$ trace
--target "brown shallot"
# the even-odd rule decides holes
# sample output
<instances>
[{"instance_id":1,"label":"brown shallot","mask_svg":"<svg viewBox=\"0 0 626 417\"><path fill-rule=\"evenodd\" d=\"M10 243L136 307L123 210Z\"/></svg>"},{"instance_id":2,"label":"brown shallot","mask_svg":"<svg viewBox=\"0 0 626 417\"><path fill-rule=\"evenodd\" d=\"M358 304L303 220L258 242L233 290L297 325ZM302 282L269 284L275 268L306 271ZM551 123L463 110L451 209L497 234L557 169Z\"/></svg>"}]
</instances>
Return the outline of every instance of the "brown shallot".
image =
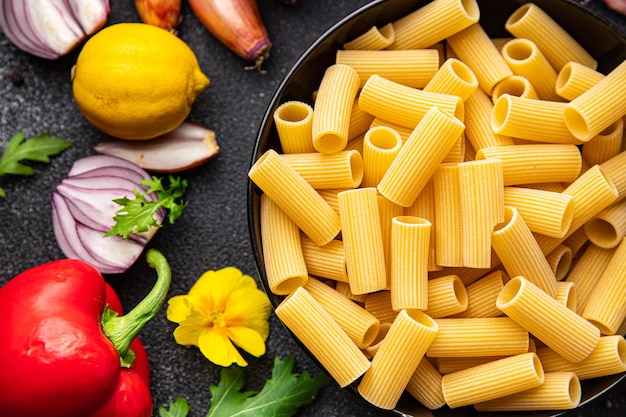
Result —
<instances>
[{"instance_id":1,"label":"brown shallot","mask_svg":"<svg viewBox=\"0 0 626 417\"><path fill-rule=\"evenodd\" d=\"M162 28L173 33L177 33L176 29L181 20L180 13L182 0L134 0L135 7L143 23L149 24L158 27Z\"/></svg>"},{"instance_id":2,"label":"brown shallot","mask_svg":"<svg viewBox=\"0 0 626 417\"><path fill-rule=\"evenodd\" d=\"M259 8L256 0L189 0L192 11L209 32L232 51L245 60L255 63L246 69L260 69L264 61L268 59L271 45L266 28L260 14Z\"/></svg>"}]
</instances>

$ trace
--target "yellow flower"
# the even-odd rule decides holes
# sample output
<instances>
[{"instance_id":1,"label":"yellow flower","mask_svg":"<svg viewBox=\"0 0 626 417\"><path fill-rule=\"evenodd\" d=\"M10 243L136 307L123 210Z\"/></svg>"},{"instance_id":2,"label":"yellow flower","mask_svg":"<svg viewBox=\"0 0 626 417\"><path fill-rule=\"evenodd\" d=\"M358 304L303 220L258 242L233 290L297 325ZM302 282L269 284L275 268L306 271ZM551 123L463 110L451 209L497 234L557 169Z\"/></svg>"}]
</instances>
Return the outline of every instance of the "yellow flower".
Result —
<instances>
[{"instance_id":1,"label":"yellow flower","mask_svg":"<svg viewBox=\"0 0 626 417\"><path fill-rule=\"evenodd\" d=\"M257 358L265 353L265 342L269 334L269 316L271 312L271 304L266 294L258 288L253 278L244 274L236 267L227 267L216 271L206 271L192 287L187 295L174 296L168 302L167 319L179 324L174 333L175 341L182 345L198 346L203 355L216 364L227 368L233 363L246 367L247 363L235 346L240 348Z\"/></svg>"}]
</instances>

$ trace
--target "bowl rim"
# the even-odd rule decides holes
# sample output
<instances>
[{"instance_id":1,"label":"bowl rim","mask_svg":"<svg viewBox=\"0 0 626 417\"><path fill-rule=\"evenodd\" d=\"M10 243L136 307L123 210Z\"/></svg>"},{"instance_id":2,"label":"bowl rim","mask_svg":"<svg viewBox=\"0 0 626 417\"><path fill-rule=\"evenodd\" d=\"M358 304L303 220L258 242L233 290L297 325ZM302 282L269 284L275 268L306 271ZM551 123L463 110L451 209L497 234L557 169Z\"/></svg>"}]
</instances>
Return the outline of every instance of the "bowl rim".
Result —
<instances>
[{"instance_id":1,"label":"bowl rim","mask_svg":"<svg viewBox=\"0 0 626 417\"><path fill-rule=\"evenodd\" d=\"M252 167L261 154L261 148L267 148L267 139L273 126L273 114L277 107L284 102L285 91L301 67L321 45L327 42L334 36L336 31L363 15L391 1L401 2L399 0L375 0L358 8L334 23L304 49L275 89L257 130L248 168ZM252 253L260 282L271 301L274 310L284 297L272 293L267 283L267 278L261 249L258 213L255 214L255 206L258 202L259 190L248 176L247 181L247 199L246 203L248 231ZM618 25L603 14L590 9L587 5L573 0L509 0L518 7L525 3L562 3L567 7L574 9L595 21L614 35L626 56L626 26ZM545 411L524 413L519 416L554 417L576 410L593 401L622 382L626 377L626 372L598 378L592 380L603 387L594 390L587 398L583 398L577 408L561 411ZM453 411L459 411L458 416L475 416L504 417L510 414L492 412L485 414L474 410L466 413L460 410L452 410L447 407L437 410L429 410L413 399L422 410L419 415L432 416ZM326 374L326 370L293 333L279 320L282 326L308 357ZM411 417L411 410L403 409L401 400L391 412L401 416ZM434 0L412 0L413 9L429 3ZM349 392L359 395L356 389L356 380L350 387ZM491 0L476 0L480 3ZM587 381L581 381L584 388Z\"/></svg>"}]
</instances>

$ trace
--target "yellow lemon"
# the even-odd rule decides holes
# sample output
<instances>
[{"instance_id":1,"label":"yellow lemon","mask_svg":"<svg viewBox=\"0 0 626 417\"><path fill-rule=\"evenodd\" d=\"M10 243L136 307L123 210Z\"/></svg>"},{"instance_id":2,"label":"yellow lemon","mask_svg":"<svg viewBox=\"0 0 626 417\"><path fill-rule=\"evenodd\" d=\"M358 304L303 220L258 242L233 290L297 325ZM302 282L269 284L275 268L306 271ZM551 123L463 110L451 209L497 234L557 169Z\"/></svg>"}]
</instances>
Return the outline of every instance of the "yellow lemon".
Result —
<instances>
[{"instance_id":1,"label":"yellow lemon","mask_svg":"<svg viewBox=\"0 0 626 417\"><path fill-rule=\"evenodd\" d=\"M143 23L119 23L104 28L87 41L80 52L72 72L72 89L77 106L86 119L97 128L114 137L125 139L150 139L175 129L186 119L196 98L209 84L209 79L202 73L195 55L186 43L168 31Z\"/></svg>"}]
</instances>

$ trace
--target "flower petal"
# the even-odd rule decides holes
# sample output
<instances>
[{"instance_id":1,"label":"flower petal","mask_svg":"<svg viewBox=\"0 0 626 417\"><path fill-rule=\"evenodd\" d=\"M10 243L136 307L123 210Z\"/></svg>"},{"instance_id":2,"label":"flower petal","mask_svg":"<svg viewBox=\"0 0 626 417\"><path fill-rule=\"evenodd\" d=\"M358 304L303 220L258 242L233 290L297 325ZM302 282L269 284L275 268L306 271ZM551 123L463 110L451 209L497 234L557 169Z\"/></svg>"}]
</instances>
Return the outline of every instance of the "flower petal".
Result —
<instances>
[{"instance_id":1,"label":"flower petal","mask_svg":"<svg viewBox=\"0 0 626 417\"><path fill-rule=\"evenodd\" d=\"M246 327L232 327L228 329L228 336L235 344L254 356L259 357L265 353L266 348L264 340L258 332Z\"/></svg>"},{"instance_id":2,"label":"flower petal","mask_svg":"<svg viewBox=\"0 0 626 417\"><path fill-rule=\"evenodd\" d=\"M204 331L200 336L199 340L199 347L204 356L212 362L223 367L227 367L234 363L240 366L247 366L247 363L229 339L227 335L226 329L215 327Z\"/></svg>"},{"instance_id":3,"label":"flower petal","mask_svg":"<svg viewBox=\"0 0 626 417\"><path fill-rule=\"evenodd\" d=\"M265 341L269 334L269 324L268 319L271 312L271 304L266 294L255 287L254 289L242 289L235 292L230 296L225 310L224 317L228 327L248 327L258 332Z\"/></svg>"},{"instance_id":4,"label":"flower petal","mask_svg":"<svg viewBox=\"0 0 626 417\"><path fill-rule=\"evenodd\" d=\"M240 270L234 267L226 267L216 271L206 271L191 288L189 295L193 299L195 304L207 314L210 312L223 312L227 301L230 294L242 287L249 287L252 279L252 284L256 289L256 284L251 277L244 276Z\"/></svg>"},{"instance_id":5,"label":"flower petal","mask_svg":"<svg viewBox=\"0 0 626 417\"><path fill-rule=\"evenodd\" d=\"M202 312L190 305L190 312L185 318L185 319L179 322L179 326L174 331L174 337L178 344L185 345L193 345L198 346L198 341L203 331L211 327L211 323L210 319L203 315Z\"/></svg>"},{"instance_id":6,"label":"flower petal","mask_svg":"<svg viewBox=\"0 0 626 417\"><path fill-rule=\"evenodd\" d=\"M186 295L181 295L172 297L168 300L167 319L173 322L179 323L185 319L190 312L191 308L190 301Z\"/></svg>"}]
</instances>

